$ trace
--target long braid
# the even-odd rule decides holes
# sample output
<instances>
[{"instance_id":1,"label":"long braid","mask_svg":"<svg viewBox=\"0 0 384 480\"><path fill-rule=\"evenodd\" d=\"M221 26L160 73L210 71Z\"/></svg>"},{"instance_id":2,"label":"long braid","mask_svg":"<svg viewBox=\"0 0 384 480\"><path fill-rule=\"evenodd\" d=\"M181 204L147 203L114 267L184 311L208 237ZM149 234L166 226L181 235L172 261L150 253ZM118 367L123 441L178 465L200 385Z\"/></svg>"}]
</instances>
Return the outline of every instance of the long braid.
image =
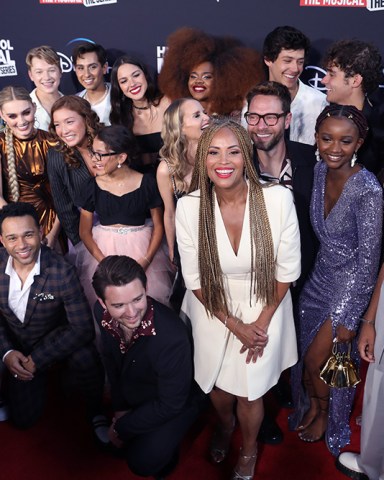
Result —
<instances>
[{"instance_id":1,"label":"long braid","mask_svg":"<svg viewBox=\"0 0 384 480\"><path fill-rule=\"evenodd\" d=\"M16 202L19 200L20 194L19 186L16 169L16 163L14 147L13 140L13 135L10 128L6 125L5 134L5 140L7 156L8 172L8 183L9 189L11 196L11 201Z\"/></svg>"},{"instance_id":2,"label":"long braid","mask_svg":"<svg viewBox=\"0 0 384 480\"><path fill-rule=\"evenodd\" d=\"M253 296L270 306L275 300L275 267L273 241L261 185L252 162L252 146L246 131L236 122L229 120L221 120L215 122L203 132L197 148L196 161L191 184L191 191L200 188L199 230L199 245L198 260L202 294L206 310L212 315L218 311L229 312L224 283L224 278L220 263L218 252L214 213L214 188L207 175L206 160L213 137L221 128L229 128L236 136L243 156L245 172L249 180L250 229L251 245L251 273L250 304Z\"/></svg>"},{"instance_id":3,"label":"long braid","mask_svg":"<svg viewBox=\"0 0 384 480\"><path fill-rule=\"evenodd\" d=\"M18 201L20 196L20 192L16 168L16 157L15 155L13 133L7 124L4 132L7 157L8 177L8 181L9 191L11 196L10 200L14 201ZM28 92L25 88L16 86L5 86L0 92L0 109L1 111L6 103L16 100L21 100L29 102L32 108L33 103Z\"/></svg>"}]
</instances>

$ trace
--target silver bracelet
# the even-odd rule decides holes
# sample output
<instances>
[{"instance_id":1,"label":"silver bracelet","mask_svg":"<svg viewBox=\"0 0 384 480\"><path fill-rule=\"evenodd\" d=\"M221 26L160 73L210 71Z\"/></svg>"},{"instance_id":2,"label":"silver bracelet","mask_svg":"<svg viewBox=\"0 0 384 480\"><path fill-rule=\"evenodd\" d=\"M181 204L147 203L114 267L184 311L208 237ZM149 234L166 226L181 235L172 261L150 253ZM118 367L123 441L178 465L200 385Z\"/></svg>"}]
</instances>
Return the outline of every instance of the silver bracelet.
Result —
<instances>
[{"instance_id":1,"label":"silver bracelet","mask_svg":"<svg viewBox=\"0 0 384 480\"><path fill-rule=\"evenodd\" d=\"M363 317L362 316L360 320L362 320L360 321L368 325L374 325L375 321L373 320L368 320Z\"/></svg>"}]
</instances>

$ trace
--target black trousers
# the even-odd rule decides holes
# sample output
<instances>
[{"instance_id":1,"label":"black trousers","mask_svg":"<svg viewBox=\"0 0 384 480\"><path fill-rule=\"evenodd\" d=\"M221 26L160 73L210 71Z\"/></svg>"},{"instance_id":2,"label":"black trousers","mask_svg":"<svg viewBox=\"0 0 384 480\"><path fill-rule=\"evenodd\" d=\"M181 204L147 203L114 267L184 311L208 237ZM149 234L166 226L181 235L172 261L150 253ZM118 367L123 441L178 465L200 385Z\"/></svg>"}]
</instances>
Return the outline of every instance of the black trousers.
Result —
<instances>
[{"instance_id":1,"label":"black trousers","mask_svg":"<svg viewBox=\"0 0 384 480\"><path fill-rule=\"evenodd\" d=\"M150 432L135 436L125 444L125 455L129 468L137 475L145 477L165 474L169 466L174 464L174 461L177 457L178 447L189 429L196 420L206 400L203 393L201 391L181 413L172 419Z\"/></svg>"},{"instance_id":2,"label":"black trousers","mask_svg":"<svg viewBox=\"0 0 384 480\"><path fill-rule=\"evenodd\" d=\"M69 377L82 393L86 402L87 414L90 419L94 416L102 412L102 399L104 380L104 370L98 353L93 344L90 344L78 349L65 359L58 363L64 363L68 371ZM43 412L45 403L46 392L47 371L40 371L35 374L34 378L30 381L23 381L15 378L8 373L4 392L9 404L10 418L14 425L23 429L28 428L35 424L41 416Z\"/></svg>"}]
</instances>

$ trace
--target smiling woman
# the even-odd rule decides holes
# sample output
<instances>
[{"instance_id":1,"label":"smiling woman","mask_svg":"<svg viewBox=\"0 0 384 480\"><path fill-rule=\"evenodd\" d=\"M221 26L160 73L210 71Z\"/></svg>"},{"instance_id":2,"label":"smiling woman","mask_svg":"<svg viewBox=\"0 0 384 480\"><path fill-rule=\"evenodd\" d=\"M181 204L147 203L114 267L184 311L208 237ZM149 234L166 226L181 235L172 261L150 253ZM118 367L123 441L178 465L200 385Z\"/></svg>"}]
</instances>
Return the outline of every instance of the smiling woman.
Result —
<instances>
[{"instance_id":1,"label":"smiling woman","mask_svg":"<svg viewBox=\"0 0 384 480\"><path fill-rule=\"evenodd\" d=\"M36 108L26 90L20 87L5 87L0 93L0 113L6 125L5 133L0 133L0 146L2 181L0 196L0 207L11 201L21 201L30 203L36 208L43 231L43 235L46 239L49 246L54 247L58 236L60 225L55 213L47 171L47 151L53 144L47 133L34 127Z\"/></svg>"},{"instance_id":2,"label":"smiling woman","mask_svg":"<svg viewBox=\"0 0 384 480\"><path fill-rule=\"evenodd\" d=\"M297 358L295 331L289 285L300 275L300 242L296 213L290 191L280 186L262 187L253 166L251 141L245 129L235 122L229 120L214 123L203 131L199 141L191 186L192 192L179 200L176 213L176 231L182 266L187 291L181 309L191 320L194 345L195 379L205 393L209 393L218 414L219 422L211 443L211 457L216 464L223 462L228 452L235 425L235 404L242 437L243 446L231 480L252 480L257 457L257 435L263 416L262 396L276 383L282 371L295 363Z\"/></svg>"},{"instance_id":3,"label":"smiling woman","mask_svg":"<svg viewBox=\"0 0 384 480\"><path fill-rule=\"evenodd\" d=\"M172 100L190 96L201 103L209 115L231 116L240 122L246 94L251 88L262 80L263 74L259 55L255 50L245 47L238 39L227 37L215 37L193 28L184 27L176 31L169 36L167 42L167 50L159 77L159 84L161 91Z\"/></svg>"},{"instance_id":4,"label":"smiling woman","mask_svg":"<svg viewBox=\"0 0 384 480\"><path fill-rule=\"evenodd\" d=\"M332 352L333 342L339 342L342 350L347 351L346 344L351 343L352 348L351 355L354 361L359 362L355 335L368 304L377 276L380 253L382 228L383 198L382 189L375 176L357 163L358 151L367 135L367 123L363 114L353 106L343 106L334 104L325 108L318 118L316 125L316 136L319 163L315 167L314 184L310 209L312 225L321 245L314 267L305 284L299 300L299 342L301 358L292 371L292 382L295 410L291 418L291 427L299 431L299 439L308 442L316 442L324 437L331 453L335 455L349 442L350 435L349 418L355 392L354 388L331 388L319 378L319 372Z\"/></svg>"},{"instance_id":5,"label":"smiling woman","mask_svg":"<svg viewBox=\"0 0 384 480\"><path fill-rule=\"evenodd\" d=\"M79 226L80 215L77 206L77 198L88 178L95 175L93 163L89 151L96 131L99 127L98 118L86 100L76 96L64 96L55 102L52 108L52 120L50 126L50 132L56 141L55 148L51 148L48 153L48 172L56 209L62 226L70 242L70 250L75 246L80 245ZM81 267L77 265L79 272Z\"/></svg>"},{"instance_id":6,"label":"smiling woman","mask_svg":"<svg viewBox=\"0 0 384 480\"><path fill-rule=\"evenodd\" d=\"M137 59L125 55L116 60L111 73L111 113L110 118L111 124L122 124L134 133L141 152L141 161L131 166L139 171L144 172L156 169L158 164L159 151L162 145L160 134L164 113L170 102L168 98L163 96L149 73L147 66Z\"/></svg>"},{"instance_id":7,"label":"smiling woman","mask_svg":"<svg viewBox=\"0 0 384 480\"><path fill-rule=\"evenodd\" d=\"M155 180L151 174L141 174L130 167L131 158L135 153L135 145L132 133L120 124L100 129L94 139L91 153L95 168L96 176L87 181L79 198L79 205L82 209L80 219L80 236L90 254L84 264L84 286L88 298L96 301L96 296L89 284L99 262L108 255L127 255L135 260L145 269L148 280L148 294L162 303L168 304L171 285L169 273L170 266L161 245L164 232L162 214L162 203ZM101 224L93 226L93 216L96 212ZM151 221L145 220L148 210L151 216Z\"/></svg>"}]
</instances>

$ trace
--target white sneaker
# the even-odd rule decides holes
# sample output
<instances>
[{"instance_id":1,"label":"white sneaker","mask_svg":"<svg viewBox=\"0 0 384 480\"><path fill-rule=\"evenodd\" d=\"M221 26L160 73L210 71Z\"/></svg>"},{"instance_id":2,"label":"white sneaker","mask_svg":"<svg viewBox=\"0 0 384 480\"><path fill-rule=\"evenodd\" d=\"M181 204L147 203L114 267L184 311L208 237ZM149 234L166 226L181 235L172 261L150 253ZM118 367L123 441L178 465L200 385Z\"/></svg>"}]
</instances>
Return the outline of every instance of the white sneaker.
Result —
<instances>
[{"instance_id":1,"label":"white sneaker","mask_svg":"<svg viewBox=\"0 0 384 480\"><path fill-rule=\"evenodd\" d=\"M368 476L364 472L358 465L358 461L359 454L351 452L344 452L339 455L336 461L336 465L337 469L349 477L355 480L369 480Z\"/></svg>"}]
</instances>

